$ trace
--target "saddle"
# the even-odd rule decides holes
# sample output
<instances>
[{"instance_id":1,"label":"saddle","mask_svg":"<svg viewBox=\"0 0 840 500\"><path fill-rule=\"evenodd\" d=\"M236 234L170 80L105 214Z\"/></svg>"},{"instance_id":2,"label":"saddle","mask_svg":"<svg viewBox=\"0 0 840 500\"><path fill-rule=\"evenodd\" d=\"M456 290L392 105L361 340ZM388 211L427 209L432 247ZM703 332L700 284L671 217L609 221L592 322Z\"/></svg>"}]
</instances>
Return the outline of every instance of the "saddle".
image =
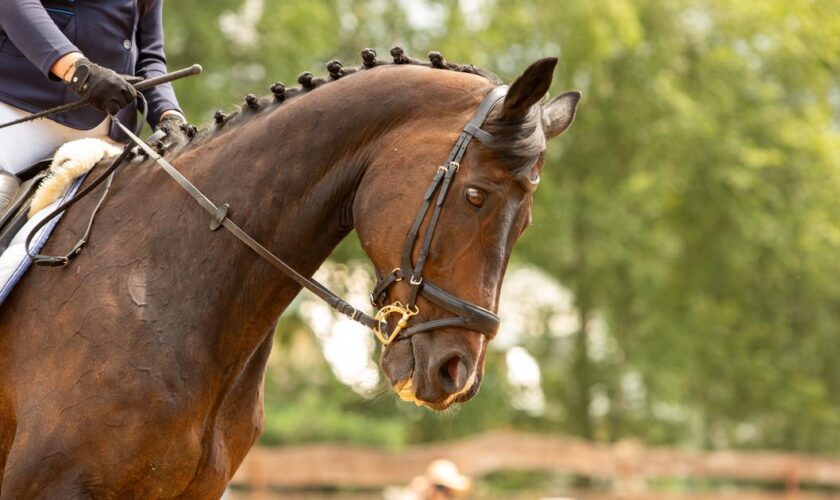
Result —
<instances>
[{"instance_id":1,"label":"saddle","mask_svg":"<svg viewBox=\"0 0 840 500\"><path fill-rule=\"evenodd\" d=\"M6 211L0 215L0 256L6 250L24 225L38 213L65 194L78 178L82 178L102 160L119 154L120 148L100 139L86 138L66 143L55 151L52 158L44 159L18 175L21 182L16 198Z\"/></svg>"},{"instance_id":2,"label":"saddle","mask_svg":"<svg viewBox=\"0 0 840 500\"><path fill-rule=\"evenodd\" d=\"M47 175L53 158L49 157L38 162L17 175L21 183L15 200L7 208L4 212L0 213L0 255L4 252L13 238L20 230L27 221L30 203L40 183Z\"/></svg>"},{"instance_id":3,"label":"saddle","mask_svg":"<svg viewBox=\"0 0 840 500\"><path fill-rule=\"evenodd\" d=\"M109 142L93 138L84 138L64 144L54 153L53 158L41 161L19 175L21 183L16 196L8 210L0 214L0 305L5 300L32 264L51 266L63 266L79 253L88 241L95 216L108 194L115 170L133 153L129 148L122 149ZM63 255L43 255L39 254L59 220L65 211L103 183L104 187L98 196L98 200L90 214L86 228L76 245ZM91 180L85 182L90 171L104 161L107 167Z\"/></svg>"}]
</instances>

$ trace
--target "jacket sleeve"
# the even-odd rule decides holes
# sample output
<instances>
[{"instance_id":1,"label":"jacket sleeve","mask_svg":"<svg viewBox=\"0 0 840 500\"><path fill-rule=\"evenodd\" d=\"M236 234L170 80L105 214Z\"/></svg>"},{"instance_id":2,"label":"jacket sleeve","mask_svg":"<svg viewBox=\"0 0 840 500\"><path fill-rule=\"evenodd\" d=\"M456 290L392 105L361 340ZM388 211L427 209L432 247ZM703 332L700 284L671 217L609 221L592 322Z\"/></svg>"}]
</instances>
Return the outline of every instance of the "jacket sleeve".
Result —
<instances>
[{"instance_id":1,"label":"jacket sleeve","mask_svg":"<svg viewBox=\"0 0 840 500\"><path fill-rule=\"evenodd\" d=\"M140 19L136 37L139 52L135 72L137 76L148 78L159 76L167 73L166 60L164 52L164 40L162 14L163 0L153 0L150 6ZM168 110L174 110L182 112L170 82L147 90L143 92L149 106L148 115L149 124L154 128L159 123L161 114Z\"/></svg>"},{"instance_id":2,"label":"jacket sleeve","mask_svg":"<svg viewBox=\"0 0 840 500\"><path fill-rule=\"evenodd\" d=\"M50 68L62 56L72 52L80 52L78 48L72 43L67 38L55 24L39 0L0 0L0 24L11 42L20 50L27 59L39 68L44 75L56 79L50 72Z\"/></svg>"}]
</instances>

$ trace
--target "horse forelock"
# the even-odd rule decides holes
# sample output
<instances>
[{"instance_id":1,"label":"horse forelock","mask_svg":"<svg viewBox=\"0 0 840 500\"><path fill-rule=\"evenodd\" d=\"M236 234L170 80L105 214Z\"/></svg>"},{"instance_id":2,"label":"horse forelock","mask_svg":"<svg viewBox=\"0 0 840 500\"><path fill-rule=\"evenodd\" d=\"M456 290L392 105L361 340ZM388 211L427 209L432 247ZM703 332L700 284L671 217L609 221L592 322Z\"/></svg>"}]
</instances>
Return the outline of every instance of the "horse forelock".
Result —
<instances>
[{"instance_id":1,"label":"horse forelock","mask_svg":"<svg viewBox=\"0 0 840 500\"><path fill-rule=\"evenodd\" d=\"M542 116L540 106L535 104L524 116L511 120L500 120L496 114L492 114L483 128L493 136L494 140L486 145L493 151L506 163L515 179L522 181L531 180L536 175L533 171L546 147L546 140L542 125Z\"/></svg>"}]
</instances>

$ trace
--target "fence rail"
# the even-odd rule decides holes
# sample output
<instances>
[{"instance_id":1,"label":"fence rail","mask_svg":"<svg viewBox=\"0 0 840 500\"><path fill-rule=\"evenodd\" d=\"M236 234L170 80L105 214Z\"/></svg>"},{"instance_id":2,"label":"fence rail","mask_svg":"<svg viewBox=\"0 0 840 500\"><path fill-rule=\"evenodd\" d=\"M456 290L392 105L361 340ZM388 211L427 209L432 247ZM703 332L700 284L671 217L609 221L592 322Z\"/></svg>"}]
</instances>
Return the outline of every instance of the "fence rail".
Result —
<instances>
[{"instance_id":1,"label":"fence rail","mask_svg":"<svg viewBox=\"0 0 840 500\"><path fill-rule=\"evenodd\" d=\"M333 486L373 488L406 483L413 477L422 473L429 462L437 458L447 458L455 462L462 471L472 476L479 476L498 471L529 470L555 471L611 480L618 484L637 485L649 479L682 478L755 481L784 484L788 493L797 491L801 483L840 488L840 458L805 456L790 453L730 451L704 452L665 448L648 447L632 442L613 444L595 444L572 438L499 431L441 444L417 446L394 452L377 449L338 444L322 444L273 448L257 447L251 451L233 478L233 484L258 489L267 487L294 488Z\"/></svg>"}]
</instances>

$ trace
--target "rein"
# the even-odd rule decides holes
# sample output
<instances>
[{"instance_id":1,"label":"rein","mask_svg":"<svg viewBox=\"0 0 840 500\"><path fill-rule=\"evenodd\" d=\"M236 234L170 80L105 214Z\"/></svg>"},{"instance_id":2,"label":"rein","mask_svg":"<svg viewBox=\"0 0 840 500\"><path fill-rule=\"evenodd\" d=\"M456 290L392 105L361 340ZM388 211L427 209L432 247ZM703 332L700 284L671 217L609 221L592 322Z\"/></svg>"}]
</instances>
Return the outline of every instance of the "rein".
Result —
<instances>
[{"instance_id":1,"label":"rein","mask_svg":"<svg viewBox=\"0 0 840 500\"><path fill-rule=\"evenodd\" d=\"M131 131L116 118L112 116L113 122L138 146L151 158L191 196L195 199L198 204L211 215L210 229L214 231L223 227L264 259L305 288L309 290L337 311L370 328L377 329L382 327L376 319L360 311L318 282L300 274L241 229L232 221L227 216L229 209L229 204L216 205L174 167L145 142Z\"/></svg>"},{"instance_id":2,"label":"rein","mask_svg":"<svg viewBox=\"0 0 840 500\"><path fill-rule=\"evenodd\" d=\"M400 266L378 281L370 295L371 303L380 310L372 317L359 310L317 281L303 276L254 239L228 218L229 205L214 203L155 150L112 115L111 119L130 139L132 143L141 149L186 191L211 217L209 228L213 231L223 227L257 254L303 287L309 290L335 310L373 330L377 338L386 346L399 338L405 339L417 333L443 327L462 327L477 331L492 339L498 330L499 317L487 309L461 299L424 279L422 273L430 253L431 243L445 200L467 148L473 137L486 144L493 140L491 135L480 128L495 105L503 99L507 92L508 86L497 86L486 95L472 118L464 128L444 164L439 167L424 195L422 204L404 244ZM416 302L419 295L455 315L454 317L432 320L409 326L409 320L420 312ZM409 279L410 293L407 305L402 305L399 301L383 306L380 300L391 286L405 278ZM36 256L29 254L29 241L37 228L27 238L26 246L29 257L36 263L57 266L65 265L82 247L77 247L72 253L62 257ZM412 255L423 223L437 194L417 262L412 264ZM112 173L124 160L134 145L130 144L105 173ZM400 315L396 326L391 332L387 320L390 315ZM56 211L63 211L67 206L61 206ZM92 186L82 194L88 193Z\"/></svg>"}]
</instances>

